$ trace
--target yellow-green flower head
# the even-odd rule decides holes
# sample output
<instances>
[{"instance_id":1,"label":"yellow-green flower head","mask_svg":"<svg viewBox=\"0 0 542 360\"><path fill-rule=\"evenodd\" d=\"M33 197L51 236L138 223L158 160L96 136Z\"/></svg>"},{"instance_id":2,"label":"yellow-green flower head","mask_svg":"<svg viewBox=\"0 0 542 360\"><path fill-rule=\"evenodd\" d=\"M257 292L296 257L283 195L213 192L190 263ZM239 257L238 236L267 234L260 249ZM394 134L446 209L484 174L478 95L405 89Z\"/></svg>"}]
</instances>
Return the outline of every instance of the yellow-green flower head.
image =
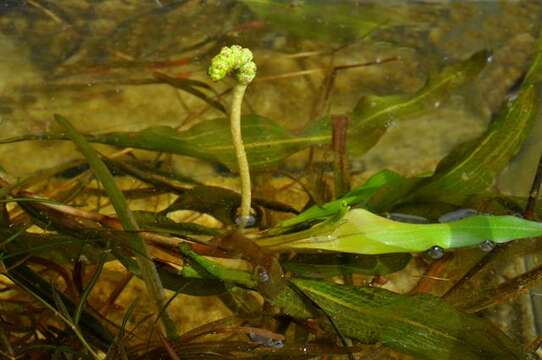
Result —
<instances>
[{"instance_id":1,"label":"yellow-green flower head","mask_svg":"<svg viewBox=\"0 0 542 360\"><path fill-rule=\"evenodd\" d=\"M249 49L236 45L232 45L231 47L223 47L218 55L214 57L208 70L208 74L213 81L218 81L224 78L225 76L233 71L238 82L244 85L249 84L255 77L257 68L255 63L252 61L253 55Z\"/></svg>"}]
</instances>

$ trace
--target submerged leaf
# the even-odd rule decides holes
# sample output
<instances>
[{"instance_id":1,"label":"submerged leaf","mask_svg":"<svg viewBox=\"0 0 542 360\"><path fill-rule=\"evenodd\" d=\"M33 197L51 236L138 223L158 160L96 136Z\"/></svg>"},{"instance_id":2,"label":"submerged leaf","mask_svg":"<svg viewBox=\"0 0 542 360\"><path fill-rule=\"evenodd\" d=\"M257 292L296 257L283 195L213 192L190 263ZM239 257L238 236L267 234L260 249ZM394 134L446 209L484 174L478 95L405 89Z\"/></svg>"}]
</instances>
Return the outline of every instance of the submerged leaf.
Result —
<instances>
[{"instance_id":1,"label":"submerged leaf","mask_svg":"<svg viewBox=\"0 0 542 360\"><path fill-rule=\"evenodd\" d=\"M421 252L429 249L434 246L438 246L444 249L449 249L476 246L485 241L491 241L495 243L503 243L518 239L542 236L542 224L512 216L494 216L488 215L474 216L446 223L430 224L413 224L394 221L374 214L364 209L354 209L349 211L338 221L324 223L307 230L294 234L272 237L260 240L258 244L279 249L291 249L322 250L362 254L379 254L409 252Z\"/></svg>"},{"instance_id":2,"label":"submerged leaf","mask_svg":"<svg viewBox=\"0 0 542 360\"><path fill-rule=\"evenodd\" d=\"M313 38L337 41L354 40L366 36L371 32L389 23L391 16L389 9L370 5L358 6L351 4L323 1L316 1L293 3L274 0L241 0L254 12L275 27L283 31L287 29L288 33L306 38ZM397 11L394 15L403 19Z\"/></svg>"},{"instance_id":3,"label":"submerged leaf","mask_svg":"<svg viewBox=\"0 0 542 360\"><path fill-rule=\"evenodd\" d=\"M396 294L380 288L364 288L341 285L321 281L296 279L291 281L318 305L330 317L341 334L358 340L365 343L380 343L393 349L413 355L418 359L480 359L524 359L521 348L499 330L484 320L461 313L440 299L429 295L408 296Z\"/></svg>"},{"instance_id":4,"label":"submerged leaf","mask_svg":"<svg viewBox=\"0 0 542 360\"><path fill-rule=\"evenodd\" d=\"M394 122L410 118L414 118L424 113L429 112L441 106L443 102L447 100L452 93L478 75L487 62L488 52L480 51L464 61L446 67L439 73L431 75L425 86L412 95L368 96L363 97L353 110L351 125L348 130L347 146L349 152L361 156L376 144ZM328 118L322 118L303 132L304 136L317 137L327 134L331 134L331 126Z\"/></svg>"},{"instance_id":5,"label":"submerged leaf","mask_svg":"<svg viewBox=\"0 0 542 360\"><path fill-rule=\"evenodd\" d=\"M466 61L446 67L442 72L430 79L425 87L412 96L399 96L371 97L362 102L354 111L348 133L349 150L357 153L364 152L378 142L389 122L414 116L434 109L434 104L444 101L449 95L479 72L485 63L486 54L482 51ZM150 127L136 132L113 132L86 136L87 141L122 147L128 147L189 156L208 161L225 165L231 170L238 169L228 121L224 118L219 118L202 122L183 132L178 132L173 127L163 126ZM241 124L244 144L250 166L253 171L264 170L275 166L291 155L312 145L326 145L331 143L331 126L328 118L322 118L299 134L294 134L272 120L256 115L247 115L242 118ZM1 140L0 144L29 140L58 140L70 138L67 134L46 133L38 135L30 135Z\"/></svg>"},{"instance_id":6,"label":"submerged leaf","mask_svg":"<svg viewBox=\"0 0 542 360\"><path fill-rule=\"evenodd\" d=\"M504 168L518 151L529 133L537 114L540 100L538 86L528 85L513 102L508 103L506 107L491 124L486 132L479 138L459 146L440 162L433 176L420 181L416 190L410 195L409 199L437 201L438 200L454 203L463 201L467 195L478 193L486 189L491 185L495 178Z\"/></svg>"},{"instance_id":7,"label":"submerged leaf","mask_svg":"<svg viewBox=\"0 0 542 360\"><path fill-rule=\"evenodd\" d=\"M358 103L353 113L354 123L349 142L351 148L357 147L364 151L366 147L363 139L366 134L370 135L371 141L376 144L387 128L397 121L407 118L413 118L422 114L440 107L445 100L458 88L474 78L483 68L487 62L488 52L482 50L465 61L445 67L441 72L430 77L425 86L413 95L367 96Z\"/></svg>"},{"instance_id":8,"label":"submerged leaf","mask_svg":"<svg viewBox=\"0 0 542 360\"><path fill-rule=\"evenodd\" d=\"M388 254L376 256L372 255L354 255L344 256L344 254L299 254L292 260L281 262L283 269L300 277L321 278L327 278L352 274L375 275L384 275L402 270L408 264L411 259L411 254Z\"/></svg>"},{"instance_id":9,"label":"submerged leaf","mask_svg":"<svg viewBox=\"0 0 542 360\"><path fill-rule=\"evenodd\" d=\"M364 206L369 199L376 191L384 186L392 186L403 178L400 175L390 170L382 170L371 177L362 185L354 189L335 200L322 205L315 205L304 211L300 214L292 218L286 220L278 224L276 229L270 232L271 234L278 233L279 228L288 228L303 223L307 223L328 218L340 212L343 206Z\"/></svg>"}]
</instances>

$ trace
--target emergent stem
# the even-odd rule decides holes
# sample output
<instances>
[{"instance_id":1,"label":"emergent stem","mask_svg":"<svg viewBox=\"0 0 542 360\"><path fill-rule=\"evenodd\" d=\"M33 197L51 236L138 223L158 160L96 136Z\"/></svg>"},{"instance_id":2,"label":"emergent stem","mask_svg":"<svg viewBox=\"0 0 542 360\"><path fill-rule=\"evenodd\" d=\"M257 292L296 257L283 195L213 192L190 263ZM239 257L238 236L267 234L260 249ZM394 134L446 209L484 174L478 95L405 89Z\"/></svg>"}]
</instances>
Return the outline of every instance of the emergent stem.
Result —
<instances>
[{"instance_id":1,"label":"emergent stem","mask_svg":"<svg viewBox=\"0 0 542 360\"><path fill-rule=\"evenodd\" d=\"M240 218L238 222L241 228L247 226L250 219L251 201L251 189L250 176L248 162L242 139L241 128L241 108L244 94L248 85L254 78L257 70L256 65L253 61L253 56L250 50L237 45L222 48L219 54L214 57L208 70L208 74L213 81L218 81L224 78L228 74L232 73L237 81L237 83L234 88L230 114L231 130L241 181L241 207Z\"/></svg>"},{"instance_id":2,"label":"emergent stem","mask_svg":"<svg viewBox=\"0 0 542 360\"><path fill-rule=\"evenodd\" d=\"M239 171L241 183L241 199L240 218L239 225L241 228L246 226L250 218L251 202L251 184L249 166L242 138L241 127L241 107L244 95L247 85L241 84L239 83L234 87L230 115L231 130Z\"/></svg>"}]
</instances>

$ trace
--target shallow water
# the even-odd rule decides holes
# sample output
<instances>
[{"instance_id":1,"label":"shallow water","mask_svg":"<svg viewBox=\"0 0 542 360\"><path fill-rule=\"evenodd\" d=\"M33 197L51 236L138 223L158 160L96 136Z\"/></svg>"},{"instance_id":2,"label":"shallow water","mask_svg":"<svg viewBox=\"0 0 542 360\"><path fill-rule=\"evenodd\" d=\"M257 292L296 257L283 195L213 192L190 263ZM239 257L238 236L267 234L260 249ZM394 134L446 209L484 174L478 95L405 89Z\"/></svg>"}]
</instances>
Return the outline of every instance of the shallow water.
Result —
<instances>
[{"instance_id":1,"label":"shallow water","mask_svg":"<svg viewBox=\"0 0 542 360\"><path fill-rule=\"evenodd\" d=\"M209 60L222 46L237 43L252 49L258 66L258 76L248 91L244 111L256 113L274 120L289 130L298 131L324 115L350 113L364 95L412 94L445 65L456 63L483 49L493 52L482 73L445 100L434 103L434 111L406 119L389 119L386 135L365 155L351 157L354 182L360 182L369 174L388 167L409 176L429 172L456 145L480 135L529 65L542 20L542 3L538 1L385 1L273 1L255 0L233 1L166 1L74 0L56 3L34 0L25 2L7 1L0 5L0 132L3 137L60 130L53 120L55 112L67 117L83 132L100 132L138 130L150 125L165 125L186 128L195 123L219 117L221 113L190 93L157 82L154 73L159 72L174 78L198 80L210 84L217 95L232 87L228 82L212 84L205 75ZM22 176L81 156L66 142L27 142L0 146L1 166L14 176ZM523 196L527 194L542 147L542 123L538 121L520 153L498 178L495 185L504 192ZM531 316L536 297L526 296L512 308L499 309L495 315L517 338L530 339L539 334L538 314ZM193 159L175 157L172 161L178 171L195 177L199 180L237 186L230 174L224 181L215 167ZM302 174L307 160L306 150L288 159L282 167L294 174ZM338 71L331 87L325 88L332 66L372 63ZM321 149L322 172L330 169L331 156ZM516 265L520 270L533 265L522 260ZM221 103L228 104L228 96L219 96ZM112 148L100 147L105 152L112 152ZM519 269L508 269L510 275Z\"/></svg>"}]
</instances>

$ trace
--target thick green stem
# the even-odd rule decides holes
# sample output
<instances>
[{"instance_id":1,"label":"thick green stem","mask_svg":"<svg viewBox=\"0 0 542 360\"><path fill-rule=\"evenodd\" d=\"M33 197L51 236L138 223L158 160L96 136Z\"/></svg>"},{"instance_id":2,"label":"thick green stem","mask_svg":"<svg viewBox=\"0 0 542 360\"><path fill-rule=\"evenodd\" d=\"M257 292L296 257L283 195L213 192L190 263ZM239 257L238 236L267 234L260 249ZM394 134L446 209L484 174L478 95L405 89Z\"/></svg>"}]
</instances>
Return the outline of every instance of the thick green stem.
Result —
<instances>
[{"instance_id":1,"label":"thick green stem","mask_svg":"<svg viewBox=\"0 0 542 360\"><path fill-rule=\"evenodd\" d=\"M230 115L231 131L239 169L241 184L241 197L240 219L239 223L240 227L245 227L250 219L251 201L251 182L248 162L242 139L241 126L241 107L244 95L247 85L241 84L237 84L233 90L233 96Z\"/></svg>"}]
</instances>

